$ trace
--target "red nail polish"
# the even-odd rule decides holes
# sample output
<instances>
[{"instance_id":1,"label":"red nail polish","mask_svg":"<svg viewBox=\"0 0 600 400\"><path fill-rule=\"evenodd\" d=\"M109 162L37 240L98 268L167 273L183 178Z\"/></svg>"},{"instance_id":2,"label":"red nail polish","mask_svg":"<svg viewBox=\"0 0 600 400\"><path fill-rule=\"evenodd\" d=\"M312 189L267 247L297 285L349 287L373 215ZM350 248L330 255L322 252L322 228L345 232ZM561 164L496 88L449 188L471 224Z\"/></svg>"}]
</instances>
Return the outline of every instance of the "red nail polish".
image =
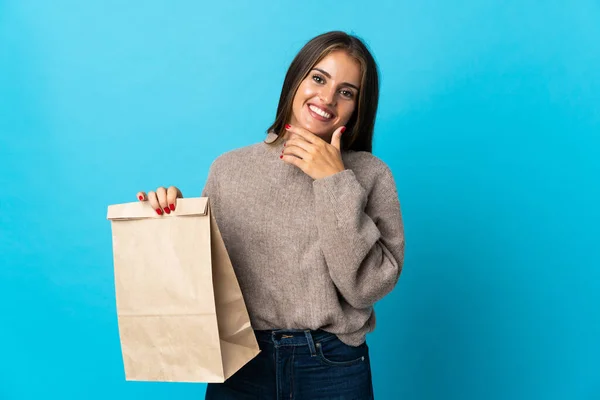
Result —
<instances>
[{"instance_id":1,"label":"red nail polish","mask_svg":"<svg viewBox=\"0 0 600 400\"><path fill-rule=\"evenodd\" d=\"M292 127L291 126L290 124L286 124L285 127L286 130L288 130Z\"/></svg>"},{"instance_id":2,"label":"red nail polish","mask_svg":"<svg viewBox=\"0 0 600 400\"><path fill-rule=\"evenodd\" d=\"M344 127L346 126L342 127L341 132L342 133L344 133L346 131L346 127Z\"/></svg>"},{"instance_id":3,"label":"red nail polish","mask_svg":"<svg viewBox=\"0 0 600 400\"><path fill-rule=\"evenodd\" d=\"M283 157L283 155L281 155L280 158L281 160Z\"/></svg>"},{"instance_id":4,"label":"red nail polish","mask_svg":"<svg viewBox=\"0 0 600 400\"><path fill-rule=\"evenodd\" d=\"M284 143L283 145L285 148L286 144L286 143Z\"/></svg>"},{"instance_id":5,"label":"red nail polish","mask_svg":"<svg viewBox=\"0 0 600 400\"><path fill-rule=\"evenodd\" d=\"M171 212L170 208L169 207L165 207L167 208L164 208L164 212L167 214L170 214Z\"/></svg>"},{"instance_id":6,"label":"red nail polish","mask_svg":"<svg viewBox=\"0 0 600 400\"><path fill-rule=\"evenodd\" d=\"M171 211L175 211L175 206L174 204L170 204L169 207Z\"/></svg>"},{"instance_id":7,"label":"red nail polish","mask_svg":"<svg viewBox=\"0 0 600 400\"><path fill-rule=\"evenodd\" d=\"M156 208L156 211L158 215L162 215L162 211L159 207L157 210Z\"/></svg>"},{"instance_id":8,"label":"red nail polish","mask_svg":"<svg viewBox=\"0 0 600 400\"><path fill-rule=\"evenodd\" d=\"M139 196L139 200L142 201L143 200L143 196Z\"/></svg>"}]
</instances>

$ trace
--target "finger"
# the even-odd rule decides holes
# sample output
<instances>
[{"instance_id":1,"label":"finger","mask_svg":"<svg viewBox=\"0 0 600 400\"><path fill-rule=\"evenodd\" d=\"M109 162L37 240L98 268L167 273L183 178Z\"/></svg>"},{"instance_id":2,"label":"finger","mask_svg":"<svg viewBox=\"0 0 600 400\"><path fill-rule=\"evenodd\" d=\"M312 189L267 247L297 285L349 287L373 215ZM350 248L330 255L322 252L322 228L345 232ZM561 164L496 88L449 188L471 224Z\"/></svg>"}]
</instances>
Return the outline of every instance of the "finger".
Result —
<instances>
[{"instance_id":1,"label":"finger","mask_svg":"<svg viewBox=\"0 0 600 400\"><path fill-rule=\"evenodd\" d=\"M291 133L291 134L288 141L292 139L294 139L308 143L312 145L313 144L304 137L300 135L295 133Z\"/></svg>"},{"instance_id":2,"label":"finger","mask_svg":"<svg viewBox=\"0 0 600 400\"><path fill-rule=\"evenodd\" d=\"M138 200L141 201L145 201L147 200L146 193L144 192L138 192L137 195Z\"/></svg>"},{"instance_id":3,"label":"finger","mask_svg":"<svg viewBox=\"0 0 600 400\"><path fill-rule=\"evenodd\" d=\"M170 186L167 190L167 200L168 206L172 212L173 211L174 211L176 207L176 201L178 197L183 197L180 192L179 189L173 186Z\"/></svg>"},{"instance_id":4,"label":"finger","mask_svg":"<svg viewBox=\"0 0 600 400\"><path fill-rule=\"evenodd\" d=\"M306 173L305 168L307 167L307 163L303 160L294 156L288 155L282 155L282 158L284 162L294 165L302 170Z\"/></svg>"},{"instance_id":5,"label":"finger","mask_svg":"<svg viewBox=\"0 0 600 400\"><path fill-rule=\"evenodd\" d=\"M293 138L284 143L284 149L288 147L296 146L301 148L308 152L313 152L316 150L314 145L299 137L293 137Z\"/></svg>"},{"instance_id":6,"label":"finger","mask_svg":"<svg viewBox=\"0 0 600 400\"><path fill-rule=\"evenodd\" d=\"M311 154L306 150L301 147L293 145L291 146L287 146L287 144L282 153L284 156L287 155L295 156L297 157L307 161L311 161L313 158Z\"/></svg>"},{"instance_id":7,"label":"finger","mask_svg":"<svg viewBox=\"0 0 600 400\"><path fill-rule=\"evenodd\" d=\"M318 143L323 140L322 139L313 133L301 128L293 126L287 124L285 129L292 133L296 134L303 138L307 141L314 144Z\"/></svg>"},{"instance_id":8,"label":"finger","mask_svg":"<svg viewBox=\"0 0 600 400\"><path fill-rule=\"evenodd\" d=\"M162 187L158 187L156 191L158 200L161 209L162 208L163 209L165 213L170 214L171 211L168 205L167 198L167 192L166 188Z\"/></svg>"},{"instance_id":9,"label":"finger","mask_svg":"<svg viewBox=\"0 0 600 400\"><path fill-rule=\"evenodd\" d=\"M332 136L331 143L331 145L335 147L336 149L341 151L341 139L342 135L346 129L344 125L335 130Z\"/></svg>"},{"instance_id":10,"label":"finger","mask_svg":"<svg viewBox=\"0 0 600 400\"><path fill-rule=\"evenodd\" d=\"M163 213L161 208L160 207L157 196L156 192L153 191L149 191L147 195L148 200L152 208L156 211L158 215L162 215Z\"/></svg>"}]
</instances>

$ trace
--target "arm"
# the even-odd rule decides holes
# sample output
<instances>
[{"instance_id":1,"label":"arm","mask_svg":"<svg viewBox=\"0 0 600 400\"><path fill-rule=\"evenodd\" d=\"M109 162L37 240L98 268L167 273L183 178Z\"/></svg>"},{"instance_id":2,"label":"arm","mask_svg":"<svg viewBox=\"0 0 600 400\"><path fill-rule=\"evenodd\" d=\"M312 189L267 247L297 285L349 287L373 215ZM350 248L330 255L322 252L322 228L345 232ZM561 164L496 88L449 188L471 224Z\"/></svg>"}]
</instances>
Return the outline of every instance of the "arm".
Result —
<instances>
[{"instance_id":1,"label":"arm","mask_svg":"<svg viewBox=\"0 0 600 400\"><path fill-rule=\"evenodd\" d=\"M217 194L217 182L215 176L215 161L210 165L206 182L204 187L201 193L201 197L209 197L209 201L211 202L211 208Z\"/></svg>"},{"instance_id":2,"label":"arm","mask_svg":"<svg viewBox=\"0 0 600 400\"><path fill-rule=\"evenodd\" d=\"M397 191L391 171L386 167L379 177L370 195L359 183L353 171L349 169L313 182L313 188L315 196L316 220L322 250L328 266L331 278L344 298L351 306L359 309L371 307L393 289L397 282L402 269L404 254L404 231Z\"/></svg>"}]
</instances>

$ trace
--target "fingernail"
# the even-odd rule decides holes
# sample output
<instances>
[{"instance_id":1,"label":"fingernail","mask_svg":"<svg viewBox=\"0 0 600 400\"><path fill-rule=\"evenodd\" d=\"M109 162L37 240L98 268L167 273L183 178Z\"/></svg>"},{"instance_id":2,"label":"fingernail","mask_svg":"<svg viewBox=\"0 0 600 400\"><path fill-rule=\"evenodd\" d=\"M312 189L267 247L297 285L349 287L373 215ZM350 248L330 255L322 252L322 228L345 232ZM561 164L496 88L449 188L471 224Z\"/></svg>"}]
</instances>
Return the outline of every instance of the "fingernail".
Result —
<instances>
[{"instance_id":1,"label":"fingernail","mask_svg":"<svg viewBox=\"0 0 600 400\"><path fill-rule=\"evenodd\" d=\"M170 212L171 212L169 207L166 207L164 210L166 214L170 214Z\"/></svg>"},{"instance_id":2,"label":"fingernail","mask_svg":"<svg viewBox=\"0 0 600 400\"><path fill-rule=\"evenodd\" d=\"M159 207L157 210L156 208L156 211L158 215L162 215L162 211Z\"/></svg>"},{"instance_id":3,"label":"fingernail","mask_svg":"<svg viewBox=\"0 0 600 400\"><path fill-rule=\"evenodd\" d=\"M344 127L346 126L342 127L341 132L342 133L344 133L346 131L346 127Z\"/></svg>"},{"instance_id":4,"label":"fingernail","mask_svg":"<svg viewBox=\"0 0 600 400\"><path fill-rule=\"evenodd\" d=\"M143 196L139 196L139 200L142 201L143 200Z\"/></svg>"},{"instance_id":5,"label":"fingernail","mask_svg":"<svg viewBox=\"0 0 600 400\"><path fill-rule=\"evenodd\" d=\"M171 211L175 211L175 206L174 204L170 204L169 207Z\"/></svg>"},{"instance_id":6,"label":"fingernail","mask_svg":"<svg viewBox=\"0 0 600 400\"><path fill-rule=\"evenodd\" d=\"M283 157L283 155L281 155L280 158L281 160Z\"/></svg>"},{"instance_id":7,"label":"fingernail","mask_svg":"<svg viewBox=\"0 0 600 400\"><path fill-rule=\"evenodd\" d=\"M286 124L285 127L286 131L287 130L291 128L291 125L290 124Z\"/></svg>"},{"instance_id":8,"label":"fingernail","mask_svg":"<svg viewBox=\"0 0 600 400\"><path fill-rule=\"evenodd\" d=\"M284 143L283 145L285 148L286 144L286 143Z\"/></svg>"}]
</instances>

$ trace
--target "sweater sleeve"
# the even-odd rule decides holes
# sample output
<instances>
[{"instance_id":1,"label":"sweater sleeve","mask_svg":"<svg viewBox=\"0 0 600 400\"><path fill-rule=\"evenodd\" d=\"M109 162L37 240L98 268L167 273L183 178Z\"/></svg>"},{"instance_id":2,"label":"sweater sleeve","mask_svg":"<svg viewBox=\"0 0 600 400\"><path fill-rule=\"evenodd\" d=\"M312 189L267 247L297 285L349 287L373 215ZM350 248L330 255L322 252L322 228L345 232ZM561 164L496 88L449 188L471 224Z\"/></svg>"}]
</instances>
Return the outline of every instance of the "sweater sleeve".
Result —
<instances>
[{"instance_id":1,"label":"sweater sleeve","mask_svg":"<svg viewBox=\"0 0 600 400\"><path fill-rule=\"evenodd\" d=\"M215 176L215 167L216 159L211 165L209 169L207 179L204 187L201 193L201 197L208 197L212 207L216 199L218 186L217 184L217 180Z\"/></svg>"},{"instance_id":2,"label":"sweater sleeve","mask_svg":"<svg viewBox=\"0 0 600 400\"><path fill-rule=\"evenodd\" d=\"M352 307L360 309L369 308L391 291L396 284L402 269L404 256L404 232L399 201L395 184L391 171L386 165L369 194L357 179L353 171L348 169L328 177L313 181L316 212L316 222L321 249L326 261L331 278L343 297Z\"/></svg>"}]
</instances>

